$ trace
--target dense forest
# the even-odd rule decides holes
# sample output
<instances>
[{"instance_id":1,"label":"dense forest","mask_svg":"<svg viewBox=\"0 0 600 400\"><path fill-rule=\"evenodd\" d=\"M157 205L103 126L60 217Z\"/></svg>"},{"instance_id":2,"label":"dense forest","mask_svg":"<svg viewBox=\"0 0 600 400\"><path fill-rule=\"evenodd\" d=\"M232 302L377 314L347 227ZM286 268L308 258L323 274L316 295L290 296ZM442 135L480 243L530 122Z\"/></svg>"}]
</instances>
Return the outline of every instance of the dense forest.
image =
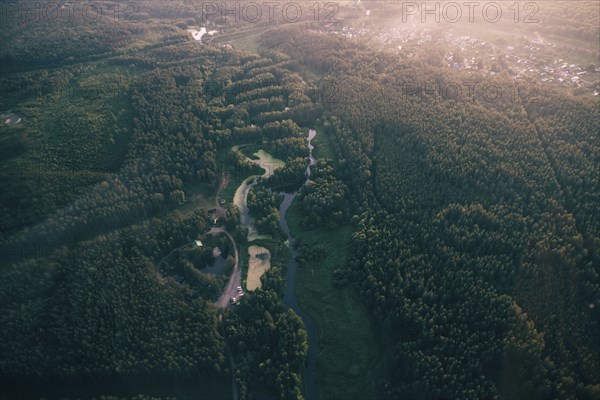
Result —
<instances>
[{"instance_id":1,"label":"dense forest","mask_svg":"<svg viewBox=\"0 0 600 400\"><path fill-rule=\"evenodd\" d=\"M177 380L194 378L206 383L226 382L231 370L226 361L226 341L270 344L272 335L280 338L276 357L267 352L248 359L237 343L233 348L234 356L246 359L251 370L236 374L247 398L256 392L299 398L306 345L301 321L278 301L281 286L256 294L257 307L244 305L237 311L258 308L275 319L275 327L256 325L269 335L256 337L256 329L232 331L236 324L248 324L248 314L233 313L225 319L229 340L223 336L220 312L213 305L224 285L224 278L201 272L213 260L210 252L193 250L188 244L199 237L208 245L219 245L227 261L226 276L231 273L232 258L226 241L203 237L209 229L209 209L200 209L191 214L177 211L190 203L185 195L198 185L216 190L223 171L217 160L217 152L225 153L236 143L262 143L278 157L297 157L307 150L298 123L314 108L303 80L285 66L290 57L276 53L259 56L224 48L200 47L183 34L186 43L174 43L168 39L133 56L119 55L95 64L68 66L54 70L44 69L56 61L37 62L37 71L9 76L3 107L11 107L27 121L22 125L2 125L2 208L2 260L0 297L3 341L0 379L18 393L23 382L51 382L55 387L118 379L129 383L149 378ZM269 387L248 383L264 373L253 363L272 363L277 372L286 371ZM278 223L274 213L258 224L278 235ZM224 224L236 234L234 208L226 214ZM28 32L32 35L45 35L44 25ZM252 172L254 167L245 164L237 172ZM23 60L23 56L13 52L15 59ZM21 87L43 89L19 91Z\"/></svg>"},{"instance_id":2,"label":"dense forest","mask_svg":"<svg viewBox=\"0 0 600 400\"><path fill-rule=\"evenodd\" d=\"M392 345L385 393L392 398L549 398L597 398L599 391L598 309L600 264L597 207L599 193L596 158L600 117L597 101L576 99L556 92L541 93L539 102L517 96L514 101L486 102L483 95L465 103L444 98L444 92L406 93L401 84L408 81L457 81L461 73L437 69L425 59L401 63L392 54L374 53L361 44L339 38L328 38L327 51L312 51L316 33L290 29L264 38L266 47L275 46L303 58L309 66L331 76L337 101L329 103L321 125L325 131L335 137L339 171L348 184L356 228L353 238L353 260L347 268L366 303L377 316ZM510 77L505 73L495 78L506 88Z\"/></svg>"},{"instance_id":3,"label":"dense forest","mask_svg":"<svg viewBox=\"0 0 600 400\"><path fill-rule=\"evenodd\" d=\"M335 263L330 279L332 291L350 288L368 312L368 321L385 348L381 370L372 383L380 399L492 398L505 399L599 398L600 390L600 276L599 155L600 110L597 99L525 80L498 56L490 76L447 67L448 50L427 43L410 55L337 33L308 14L297 24L230 24L215 20L206 25L257 45L255 53L213 41L199 44L184 30L207 22L195 3L147 1L140 7L116 9L100 1L93 20L44 18L26 23L1 24L1 109L23 122L0 126L0 397L39 397L154 398L229 398L232 385L242 399L267 398L304 399L309 336L301 318L283 302L289 244L296 251L301 275L331 256L335 242L315 239L285 243L279 212L283 193L297 192L293 210L302 227L320 230L333 237L347 231L349 254ZM256 228L273 248L270 268L261 278L262 286L225 308L217 304L234 270L236 242L242 273L248 273L248 240L231 197L246 177L264 173L251 159L249 149L263 149L286 164L250 187L246 201ZM565 3L542 2L539 30L576 41L593 41L598 35L598 18L583 1L565 11ZM307 176L307 128L315 128L331 145ZM193 393L154 391L144 386L153 380L173 386L194 380L202 389ZM341 324L334 333L316 330L327 346L335 346L331 337L352 336ZM365 4L351 4L339 14L362 22ZM373 16L401 10L401 6L372 2ZM215 263L215 248L224 262L222 275L205 272ZM323 304L321 317L336 321ZM447 90L460 85L463 95ZM77 392L90 385L94 392ZM499 97L489 88L502 88ZM500 24L510 25L510 14Z\"/></svg>"},{"instance_id":4,"label":"dense forest","mask_svg":"<svg viewBox=\"0 0 600 400\"><path fill-rule=\"evenodd\" d=\"M256 396L273 395L281 399L302 399L302 381L305 365L304 365L307 349L307 336L301 319L291 310L284 307L279 299L283 290L284 280L282 275L281 260L276 258L274 264L267 274L261 278L263 285L261 290L255 293L246 301L242 302L231 311L225 322L225 333L236 359L236 379L239 383L241 399Z\"/></svg>"}]
</instances>

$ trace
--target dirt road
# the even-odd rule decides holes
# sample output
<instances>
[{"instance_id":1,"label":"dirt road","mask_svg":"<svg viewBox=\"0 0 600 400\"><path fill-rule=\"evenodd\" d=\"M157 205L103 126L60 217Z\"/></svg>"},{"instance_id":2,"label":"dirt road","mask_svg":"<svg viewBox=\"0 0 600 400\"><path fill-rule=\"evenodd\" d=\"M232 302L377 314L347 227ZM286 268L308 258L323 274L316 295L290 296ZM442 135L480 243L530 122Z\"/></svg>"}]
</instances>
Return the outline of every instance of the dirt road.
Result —
<instances>
[{"instance_id":1,"label":"dirt road","mask_svg":"<svg viewBox=\"0 0 600 400\"><path fill-rule=\"evenodd\" d=\"M235 260L234 269L226 286L221 296L215 305L220 308L225 308L228 306L229 302L232 297L236 297L237 293L237 287L241 285L241 274L239 268L239 258L237 246L235 241L233 237L226 231L224 227L213 227L208 233L215 235L221 233L225 234L230 240L233 246L234 250L234 258Z\"/></svg>"}]
</instances>

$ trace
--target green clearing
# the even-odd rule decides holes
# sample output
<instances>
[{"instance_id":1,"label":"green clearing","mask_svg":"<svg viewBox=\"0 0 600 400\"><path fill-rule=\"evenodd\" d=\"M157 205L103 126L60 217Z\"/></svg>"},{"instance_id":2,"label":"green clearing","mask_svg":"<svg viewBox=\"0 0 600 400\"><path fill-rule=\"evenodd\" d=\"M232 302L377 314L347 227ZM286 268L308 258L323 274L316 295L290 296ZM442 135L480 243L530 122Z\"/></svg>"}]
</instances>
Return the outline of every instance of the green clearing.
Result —
<instances>
[{"instance_id":1,"label":"green clearing","mask_svg":"<svg viewBox=\"0 0 600 400\"><path fill-rule=\"evenodd\" d=\"M326 158L333 159L335 158L333 153L331 150L332 145L329 138L326 135L322 134L322 129L318 129L318 133L315 137L311 142L314 147L313 152L313 157L317 159L317 160ZM303 128L304 135L308 137L309 128Z\"/></svg>"},{"instance_id":2,"label":"green clearing","mask_svg":"<svg viewBox=\"0 0 600 400\"><path fill-rule=\"evenodd\" d=\"M293 203L287 212L287 220L293 236L301 242L317 242L326 248L326 257L318 261L308 261L298 269L296 292L300 305L312 318L317 328L319 336L319 352L317 364L317 385L318 397L324 399L376 399L380 397L377 391L377 381L383 374L383 349L377 332L370 320L366 309L353 286L340 288L332 286L332 272L339 265L343 265L347 258L352 230L351 226L344 226L333 231L318 228L305 230L301 227L301 210L298 203Z\"/></svg>"},{"instance_id":3,"label":"green clearing","mask_svg":"<svg viewBox=\"0 0 600 400\"><path fill-rule=\"evenodd\" d=\"M259 36L257 33L256 35L246 36L241 37L230 42L236 49L254 53L259 53L259 49L260 47L258 41Z\"/></svg>"},{"instance_id":4,"label":"green clearing","mask_svg":"<svg viewBox=\"0 0 600 400\"><path fill-rule=\"evenodd\" d=\"M371 321L368 312L354 287L350 285L341 288L332 286L332 274L335 269L346 264L348 256L351 236L353 231L351 225L345 225L331 231L320 227L305 229L301 225L302 213L299 202L295 200L288 210L286 218L293 237L301 243L318 243L326 249L325 258L315 261L311 260L299 265L296 286L296 294L301 307L311 316L317 328L319 336L319 353L317 363L317 385L318 397L324 399L376 399L381 396L377 389L379 377L383 376L384 352L377 330ZM314 146L313 155L317 158L334 158L329 138L320 131L312 141Z\"/></svg>"},{"instance_id":5,"label":"green clearing","mask_svg":"<svg viewBox=\"0 0 600 400\"><path fill-rule=\"evenodd\" d=\"M199 183L191 185L187 185L183 188L186 194L186 202L177 209L185 216L187 216L200 209L207 211L215 208L215 198L218 187L213 184L203 183Z\"/></svg>"},{"instance_id":6,"label":"green clearing","mask_svg":"<svg viewBox=\"0 0 600 400\"><path fill-rule=\"evenodd\" d=\"M229 204L233 203L234 196L237 189L241 184L247 177L245 177L240 174L229 174L229 180L227 186L221 191L220 196L223 200L224 198L227 202L225 208Z\"/></svg>"},{"instance_id":7,"label":"green clearing","mask_svg":"<svg viewBox=\"0 0 600 400\"><path fill-rule=\"evenodd\" d=\"M216 44L230 44L236 48L236 49L256 53L258 53L260 47L258 41L260 35L270 29L270 27L259 27L217 36L211 40L211 43Z\"/></svg>"},{"instance_id":8,"label":"green clearing","mask_svg":"<svg viewBox=\"0 0 600 400\"><path fill-rule=\"evenodd\" d=\"M238 173L237 174L235 170L231 171L226 171L227 167L226 166L230 164L228 160L228 155L231 148L227 146L227 148L220 149L217 153L217 164L223 171L227 172L228 178L228 183L222 190L220 194L221 198L226 200L227 204L233 203L234 196L237 189L243 181L248 177ZM208 191L203 194L207 195ZM215 190L212 192L216 192L216 188Z\"/></svg>"}]
</instances>

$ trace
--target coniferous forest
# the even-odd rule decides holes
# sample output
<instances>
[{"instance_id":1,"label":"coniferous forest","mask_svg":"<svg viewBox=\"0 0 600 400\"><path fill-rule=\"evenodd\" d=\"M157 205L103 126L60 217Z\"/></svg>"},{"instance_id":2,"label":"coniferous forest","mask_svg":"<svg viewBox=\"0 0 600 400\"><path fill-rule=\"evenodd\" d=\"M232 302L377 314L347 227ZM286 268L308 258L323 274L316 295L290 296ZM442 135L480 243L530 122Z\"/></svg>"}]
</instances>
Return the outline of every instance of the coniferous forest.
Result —
<instances>
[{"instance_id":1,"label":"coniferous forest","mask_svg":"<svg viewBox=\"0 0 600 400\"><path fill-rule=\"evenodd\" d=\"M201 2L52 2L2 4L0 35L0 398L189 399L595 399L600 398L600 71L598 2L541 1L519 11L539 22L517 25L515 10L502 2L504 16L492 25L488 19L452 25L446 18L421 22L420 9L387 2L298 3L303 16L255 20L243 13L249 2L237 2L227 18Z\"/></svg>"}]
</instances>

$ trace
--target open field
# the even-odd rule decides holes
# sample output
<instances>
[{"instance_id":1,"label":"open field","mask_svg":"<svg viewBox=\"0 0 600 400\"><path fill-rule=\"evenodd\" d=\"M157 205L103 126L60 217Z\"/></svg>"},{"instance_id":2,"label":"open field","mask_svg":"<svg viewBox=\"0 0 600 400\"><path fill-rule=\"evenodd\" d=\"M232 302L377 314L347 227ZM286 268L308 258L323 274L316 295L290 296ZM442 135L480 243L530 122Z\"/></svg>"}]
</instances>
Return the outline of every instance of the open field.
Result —
<instances>
[{"instance_id":1,"label":"open field","mask_svg":"<svg viewBox=\"0 0 600 400\"><path fill-rule=\"evenodd\" d=\"M384 350L376 329L370 320L366 309L353 286L339 288L332 286L332 273L337 266L345 264L352 228L347 226L331 231L319 229L302 230L300 222L301 214L298 203L293 203L287 213L287 220L293 236L301 242L315 242L325 247L327 255L324 259L315 262L311 261L299 266L298 271L296 292L300 305L313 318L319 334L319 355L317 367L317 387L319 399L375 399L379 397L376 391L376 377L381 375Z\"/></svg>"},{"instance_id":2,"label":"open field","mask_svg":"<svg viewBox=\"0 0 600 400\"><path fill-rule=\"evenodd\" d=\"M332 283L333 271L347 262L350 239L353 231L351 226L345 225L332 230L327 230L322 227L303 228L301 223L302 213L299 201L294 201L287 212L286 218L292 235L299 243L317 243L325 248L325 255L322 259L305 261L299 264L296 287L296 294L301 307L313 318L319 335L319 353L317 367L317 384L318 398L329 399L375 399L379 397L377 377L381 377L384 362L382 342L374 325L354 286L334 287ZM329 138L321 132L311 141L314 146L313 155L317 158L334 158Z\"/></svg>"},{"instance_id":3,"label":"open field","mask_svg":"<svg viewBox=\"0 0 600 400\"><path fill-rule=\"evenodd\" d=\"M260 278L270 267L271 262L270 259L271 255L269 250L263 247L253 245L253 246L248 247L249 263L246 286L248 290L260 289L262 285Z\"/></svg>"}]
</instances>

